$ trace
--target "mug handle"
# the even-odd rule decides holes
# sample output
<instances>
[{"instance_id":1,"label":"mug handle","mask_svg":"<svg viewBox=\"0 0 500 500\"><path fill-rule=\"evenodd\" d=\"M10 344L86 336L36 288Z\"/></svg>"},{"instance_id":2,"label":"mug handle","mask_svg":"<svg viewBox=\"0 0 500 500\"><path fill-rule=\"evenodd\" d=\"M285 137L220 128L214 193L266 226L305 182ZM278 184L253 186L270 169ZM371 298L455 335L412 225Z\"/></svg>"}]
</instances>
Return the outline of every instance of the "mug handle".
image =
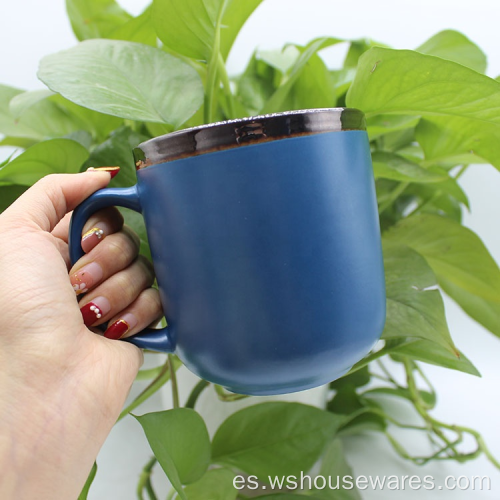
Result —
<instances>
[{"instance_id":1,"label":"mug handle","mask_svg":"<svg viewBox=\"0 0 500 500\"><path fill-rule=\"evenodd\" d=\"M142 214L142 209L136 186L126 188L105 188L97 191L75 208L72 215L69 231L69 249L71 264L75 263L85 254L81 246L81 240L83 228L89 217L99 210L103 208L115 205L131 209ZM131 343L141 348L160 352L171 353L176 349L169 330L166 326L165 328L155 329L148 328L134 335L123 340Z\"/></svg>"}]
</instances>

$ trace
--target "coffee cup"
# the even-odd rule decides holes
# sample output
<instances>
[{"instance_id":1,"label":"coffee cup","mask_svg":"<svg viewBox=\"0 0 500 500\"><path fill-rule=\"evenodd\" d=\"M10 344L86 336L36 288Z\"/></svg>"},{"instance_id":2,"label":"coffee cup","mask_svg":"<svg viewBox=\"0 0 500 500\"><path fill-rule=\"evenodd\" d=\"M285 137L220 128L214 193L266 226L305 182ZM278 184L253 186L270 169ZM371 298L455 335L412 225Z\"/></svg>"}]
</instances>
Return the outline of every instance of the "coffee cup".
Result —
<instances>
[{"instance_id":1,"label":"coffee cup","mask_svg":"<svg viewBox=\"0 0 500 500\"><path fill-rule=\"evenodd\" d=\"M175 352L189 370L203 378L240 394L265 395L293 392L321 385L340 377L368 353L382 334L385 318L385 287L379 223L370 151L363 113L356 109L336 108L286 112L209 124L175 132L143 142L134 151L137 169L137 185L127 188L105 188L93 194L74 210L70 231L70 254L73 264L83 255L80 242L84 224L95 211L114 204L143 213L161 300L168 326L162 329L148 329L124 340L140 347L163 352Z\"/></svg>"}]
</instances>

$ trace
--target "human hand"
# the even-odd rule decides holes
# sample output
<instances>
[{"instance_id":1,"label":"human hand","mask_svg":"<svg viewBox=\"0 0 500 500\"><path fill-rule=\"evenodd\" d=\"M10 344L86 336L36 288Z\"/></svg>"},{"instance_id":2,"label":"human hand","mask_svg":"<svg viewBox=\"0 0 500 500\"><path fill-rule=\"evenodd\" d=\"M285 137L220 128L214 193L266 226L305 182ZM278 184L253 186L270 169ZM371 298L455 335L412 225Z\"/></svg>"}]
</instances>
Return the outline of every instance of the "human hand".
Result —
<instances>
[{"instance_id":1,"label":"human hand","mask_svg":"<svg viewBox=\"0 0 500 500\"><path fill-rule=\"evenodd\" d=\"M146 261L138 257L138 239L130 230L122 226L123 220L115 209L102 210L91 219L85 230L97 228L104 232L90 231L82 243L86 255L69 271L67 239L70 211L95 191L106 186L111 178L109 173L97 170L80 174L48 176L33 186L0 216L0 398L0 499L68 499L78 496L99 450L117 418L143 359L142 352L130 343L113 341L94 333L87 327L109 322L107 337L117 338L135 333L163 315L157 292L151 288L153 273ZM80 293L88 289L78 304L74 288Z\"/></svg>"}]
</instances>

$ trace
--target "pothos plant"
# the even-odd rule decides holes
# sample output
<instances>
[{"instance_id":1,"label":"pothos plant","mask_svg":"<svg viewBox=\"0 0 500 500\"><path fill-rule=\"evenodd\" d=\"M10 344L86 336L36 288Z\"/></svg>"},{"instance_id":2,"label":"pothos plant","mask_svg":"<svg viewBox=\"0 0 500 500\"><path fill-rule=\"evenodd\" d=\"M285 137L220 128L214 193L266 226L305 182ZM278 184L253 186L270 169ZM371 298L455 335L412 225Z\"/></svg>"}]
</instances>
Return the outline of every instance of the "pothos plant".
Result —
<instances>
[{"instance_id":1,"label":"pothos plant","mask_svg":"<svg viewBox=\"0 0 500 500\"><path fill-rule=\"evenodd\" d=\"M496 467L500 466L476 430L436 420L431 414L438 398L422 367L428 363L478 376L478 370L454 344L447 325L442 297L444 291L469 315L495 335L500 337L500 270L478 236L461 224L462 212L469 200L457 181L471 163L489 163L500 169L500 83L484 75L487 58L469 38L455 31L442 31L413 51L392 49L370 40L343 40L331 37L318 38L303 46L292 43L277 51L255 51L242 74L229 77L224 64L240 28L263 0L156 0L135 18L112 0L66 0L69 19L80 44L42 59L37 75L47 88L28 92L0 85L0 133L4 135L1 146L15 146L17 152L0 165L0 207L1 211L39 178L53 172L78 172L91 166L121 165L121 173L111 184L118 187L135 184L135 169L130 150L142 141L178 129L219 120L295 109L346 106L362 109L367 119L382 232L387 289L387 320L381 344L342 378L330 384L331 396L325 410L295 403L276 402L252 405L229 416L210 441L203 418L195 411L197 399L203 390L214 390L225 402L239 398L201 379L193 389L184 408L180 408L175 373L181 362L169 355L162 367L140 372L139 379L152 379L147 387L121 414L122 419L166 383L172 383L174 409L137 416L155 455L139 475L138 497L156 498L150 477L157 462L172 483L170 498L235 500L249 494L232 486L236 474L256 475L263 484L269 476L300 475L320 460L322 475L336 477L350 472L342 452L342 436L369 431L383 433L401 457L421 465L432 460L468 461L484 454ZM434 450L429 456L417 456L395 437L393 429L414 428L429 438ZM383 406L384 396L410 402L421 419L418 426L399 420ZM342 68L329 69L320 55L323 49L340 43L348 47ZM360 499L357 488L342 489L342 481L338 489L311 490L308 496L319 499ZM150 254L141 218L125 211L126 222L141 236L141 252ZM406 382L398 382L391 370L398 365L406 372ZM279 498L297 498L301 493L287 488ZM96 471L95 465L80 498L85 498ZM475 442L471 449L463 446L465 436Z\"/></svg>"}]
</instances>

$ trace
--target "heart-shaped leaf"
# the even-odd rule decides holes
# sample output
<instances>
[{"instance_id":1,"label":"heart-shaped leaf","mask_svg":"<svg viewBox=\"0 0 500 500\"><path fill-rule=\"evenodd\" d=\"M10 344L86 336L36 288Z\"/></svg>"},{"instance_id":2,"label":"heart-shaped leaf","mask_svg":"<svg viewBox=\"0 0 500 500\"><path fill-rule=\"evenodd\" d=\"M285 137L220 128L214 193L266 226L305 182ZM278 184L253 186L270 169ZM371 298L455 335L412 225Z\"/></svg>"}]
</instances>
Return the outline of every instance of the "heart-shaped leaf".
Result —
<instances>
[{"instance_id":1,"label":"heart-shaped leaf","mask_svg":"<svg viewBox=\"0 0 500 500\"><path fill-rule=\"evenodd\" d=\"M384 262L386 281L387 309L387 317L385 326L382 336L385 340L403 337L411 337L428 340L437 343L457 355L457 350L453 343L447 326L443 301L437 286L437 279L424 258L407 246L384 241Z\"/></svg>"},{"instance_id":2,"label":"heart-shaped leaf","mask_svg":"<svg viewBox=\"0 0 500 500\"><path fill-rule=\"evenodd\" d=\"M30 186L46 175L54 173L74 173L79 172L80 168L89 155L87 149L77 142L69 139L53 139L38 143L31 147L11 161L0 170L0 182L7 182L20 185Z\"/></svg>"},{"instance_id":3,"label":"heart-shaped leaf","mask_svg":"<svg viewBox=\"0 0 500 500\"><path fill-rule=\"evenodd\" d=\"M326 444L336 433L344 418L311 406L295 403L273 402L259 404L240 410L232 415L220 426L213 439L212 456L214 462L237 468L247 473L258 476L260 480L268 482L268 476L297 474L309 470L319 457Z\"/></svg>"},{"instance_id":4,"label":"heart-shaped leaf","mask_svg":"<svg viewBox=\"0 0 500 500\"><path fill-rule=\"evenodd\" d=\"M185 56L200 60L210 60L215 43L219 46L222 57L226 58L237 35L246 20L262 0L203 0L153 0L153 21L158 37L170 49Z\"/></svg>"},{"instance_id":5,"label":"heart-shaped leaf","mask_svg":"<svg viewBox=\"0 0 500 500\"><path fill-rule=\"evenodd\" d=\"M128 119L168 123L179 128L203 103L203 87L200 77L191 66L159 49L137 43L115 40L88 40L70 49L46 57L41 61L38 76L48 87L76 104L104 113Z\"/></svg>"},{"instance_id":6,"label":"heart-shaped leaf","mask_svg":"<svg viewBox=\"0 0 500 500\"><path fill-rule=\"evenodd\" d=\"M405 218L384 235L386 239L408 245L425 258L438 278L442 278L470 293L500 304L500 269L478 236L469 229L446 217L428 214Z\"/></svg>"},{"instance_id":7,"label":"heart-shaped leaf","mask_svg":"<svg viewBox=\"0 0 500 500\"><path fill-rule=\"evenodd\" d=\"M205 423L199 414L193 410L184 408L150 413L135 417L142 426L151 447L158 461L174 487L182 498L186 500L186 496L182 488L182 484L188 484L199 480L206 472L210 459L210 442Z\"/></svg>"},{"instance_id":8,"label":"heart-shaped leaf","mask_svg":"<svg viewBox=\"0 0 500 500\"><path fill-rule=\"evenodd\" d=\"M105 38L114 30L121 25L132 19L132 16L122 9L115 0L66 0L66 6L71 25L76 36L79 40L83 40L93 38Z\"/></svg>"}]
</instances>

